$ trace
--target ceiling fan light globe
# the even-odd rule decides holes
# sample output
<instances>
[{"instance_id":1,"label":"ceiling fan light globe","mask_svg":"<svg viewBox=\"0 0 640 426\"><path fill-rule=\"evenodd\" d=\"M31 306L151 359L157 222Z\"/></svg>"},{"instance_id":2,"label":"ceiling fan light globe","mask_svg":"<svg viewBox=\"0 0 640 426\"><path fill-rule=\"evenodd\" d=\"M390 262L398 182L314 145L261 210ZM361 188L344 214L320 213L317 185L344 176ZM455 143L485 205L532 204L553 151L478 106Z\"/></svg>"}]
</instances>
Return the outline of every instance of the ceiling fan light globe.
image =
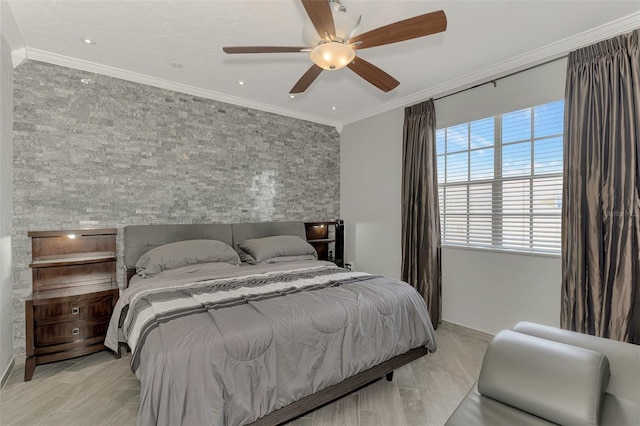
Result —
<instances>
[{"instance_id":1,"label":"ceiling fan light globe","mask_svg":"<svg viewBox=\"0 0 640 426\"><path fill-rule=\"evenodd\" d=\"M310 57L313 62L320 67L326 70L337 70L345 67L355 59L355 52L350 46L339 42L330 42L318 45L310 52Z\"/></svg>"}]
</instances>

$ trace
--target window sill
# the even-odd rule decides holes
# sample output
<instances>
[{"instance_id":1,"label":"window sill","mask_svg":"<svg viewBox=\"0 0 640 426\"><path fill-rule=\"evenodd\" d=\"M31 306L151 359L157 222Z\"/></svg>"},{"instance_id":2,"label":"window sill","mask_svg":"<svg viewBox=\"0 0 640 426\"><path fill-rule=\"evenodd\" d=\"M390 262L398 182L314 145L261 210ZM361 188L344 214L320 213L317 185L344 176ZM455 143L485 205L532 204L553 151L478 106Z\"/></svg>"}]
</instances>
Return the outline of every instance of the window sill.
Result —
<instances>
[{"instance_id":1,"label":"window sill","mask_svg":"<svg viewBox=\"0 0 640 426\"><path fill-rule=\"evenodd\" d=\"M513 255L529 256L538 257L550 258L554 258L561 259L561 253L531 252L523 251L489 247L482 247L447 244L442 243L441 247L447 249L465 250L474 251L478 251L488 253L493 253Z\"/></svg>"}]
</instances>

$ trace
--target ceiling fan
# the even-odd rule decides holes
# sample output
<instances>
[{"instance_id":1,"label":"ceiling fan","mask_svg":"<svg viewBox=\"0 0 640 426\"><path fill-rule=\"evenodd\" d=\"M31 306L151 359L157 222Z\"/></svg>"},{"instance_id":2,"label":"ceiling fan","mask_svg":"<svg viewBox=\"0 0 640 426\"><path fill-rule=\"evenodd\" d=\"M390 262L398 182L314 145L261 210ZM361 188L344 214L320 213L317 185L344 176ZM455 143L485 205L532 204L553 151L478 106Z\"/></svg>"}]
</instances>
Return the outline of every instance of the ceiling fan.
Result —
<instances>
[{"instance_id":1,"label":"ceiling fan","mask_svg":"<svg viewBox=\"0 0 640 426\"><path fill-rule=\"evenodd\" d=\"M306 52L310 52L310 58L314 63L290 90L292 94L304 92L315 80L323 70L336 70L347 67L385 93L400 85L399 81L374 65L355 55L356 50L389 44L421 37L445 31L447 26L446 14L441 10L400 21L351 37L350 33L337 34L332 5L337 5L337 12L346 11L338 0L301 0L310 20L321 39L315 47L258 46L224 47L223 51L229 54Z\"/></svg>"}]
</instances>

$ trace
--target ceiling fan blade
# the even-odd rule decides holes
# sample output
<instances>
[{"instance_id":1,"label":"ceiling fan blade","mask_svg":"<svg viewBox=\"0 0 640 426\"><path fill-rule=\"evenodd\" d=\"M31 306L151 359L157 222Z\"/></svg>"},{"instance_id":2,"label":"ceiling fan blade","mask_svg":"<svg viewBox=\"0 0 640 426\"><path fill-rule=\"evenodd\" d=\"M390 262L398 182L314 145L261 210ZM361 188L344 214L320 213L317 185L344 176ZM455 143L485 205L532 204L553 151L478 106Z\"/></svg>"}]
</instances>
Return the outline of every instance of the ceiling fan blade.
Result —
<instances>
[{"instance_id":1,"label":"ceiling fan blade","mask_svg":"<svg viewBox=\"0 0 640 426\"><path fill-rule=\"evenodd\" d=\"M315 80L323 70L322 68L314 64L313 64L298 81L290 91L291 94L297 93L301 93L305 91Z\"/></svg>"},{"instance_id":2,"label":"ceiling fan blade","mask_svg":"<svg viewBox=\"0 0 640 426\"><path fill-rule=\"evenodd\" d=\"M310 19L318 33L321 39L325 39L327 32L331 38L335 38L335 26L329 1L325 0L301 0L304 7Z\"/></svg>"},{"instance_id":3,"label":"ceiling fan blade","mask_svg":"<svg viewBox=\"0 0 640 426\"><path fill-rule=\"evenodd\" d=\"M388 92L398 86L400 82L379 68L363 59L358 57L348 65L350 69L367 81L377 87L384 92Z\"/></svg>"},{"instance_id":4,"label":"ceiling fan blade","mask_svg":"<svg viewBox=\"0 0 640 426\"><path fill-rule=\"evenodd\" d=\"M223 47L223 52L230 54L262 53L279 53L296 52L300 52L310 49L306 47L296 47L274 46L240 46L238 47Z\"/></svg>"},{"instance_id":5,"label":"ceiling fan blade","mask_svg":"<svg viewBox=\"0 0 640 426\"><path fill-rule=\"evenodd\" d=\"M447 27L447 20L444 12L440 10L393 23L361 34L349 39L348 44L356 44L353 49L361 49L384 45L398 42L421 37L436 33L445 31Z\"/></svg>"}]
</instances>

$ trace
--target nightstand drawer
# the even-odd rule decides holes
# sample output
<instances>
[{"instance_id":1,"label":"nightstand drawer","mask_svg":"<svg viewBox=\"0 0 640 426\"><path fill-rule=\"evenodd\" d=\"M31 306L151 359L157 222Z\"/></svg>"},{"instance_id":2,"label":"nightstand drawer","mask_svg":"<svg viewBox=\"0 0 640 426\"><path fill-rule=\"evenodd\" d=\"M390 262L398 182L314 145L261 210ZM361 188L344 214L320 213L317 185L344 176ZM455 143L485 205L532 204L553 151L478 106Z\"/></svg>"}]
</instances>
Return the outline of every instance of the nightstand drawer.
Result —
<instances>
[{"instance_id":1,"label":"nightstand drawer","mask_svg":"<svg viewBox=\"0 0 640 426\"><path fill-rule=\"evenodd\" d=\"M34 321L36 325L46 325L44 324L90 319L98 319L111 316L113 297L109 295L97 298L78 300L68 300L63 302L46 304L34 306Z\"/></svg>"},{"instance_id":2,"label":"nightstand drawer","mask_svg":"<svg viewBox=\"0 0 640 426\"><path fill-rule=\"evenodd\" d=\"M109 319L101 321L74 321L55 324L51 324L42 326L36 326L34 337L36 346L54 345L76 341L87 339L99 336L105 336L109 323Z\"/></svg>"}]
</instances>

